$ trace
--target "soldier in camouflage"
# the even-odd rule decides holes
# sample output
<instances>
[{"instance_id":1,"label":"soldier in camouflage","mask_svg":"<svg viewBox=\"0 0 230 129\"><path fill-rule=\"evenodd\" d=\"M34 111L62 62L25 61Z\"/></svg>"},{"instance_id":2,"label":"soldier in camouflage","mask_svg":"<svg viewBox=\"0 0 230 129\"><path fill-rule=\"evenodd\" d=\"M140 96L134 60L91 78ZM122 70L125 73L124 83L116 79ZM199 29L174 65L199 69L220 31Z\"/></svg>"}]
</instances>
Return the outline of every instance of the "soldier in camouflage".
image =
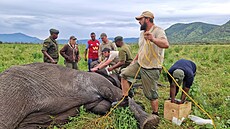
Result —
<instances>
[{"instance_id":1,"label":"soldier in camouflage","mask_svg":"<svg viewBox=\"0 0 230 129\"><path fill-rule=\"evenodd\" d=\"M44 56L44 62L49 63L57 64L58 62L59 55L58 52L58 44L56 40L58 37L59 31L55 29L50 29L50 34L49 38L45 39L44 41L42 50L41 50Z\"/></svg>"}]
</instances>

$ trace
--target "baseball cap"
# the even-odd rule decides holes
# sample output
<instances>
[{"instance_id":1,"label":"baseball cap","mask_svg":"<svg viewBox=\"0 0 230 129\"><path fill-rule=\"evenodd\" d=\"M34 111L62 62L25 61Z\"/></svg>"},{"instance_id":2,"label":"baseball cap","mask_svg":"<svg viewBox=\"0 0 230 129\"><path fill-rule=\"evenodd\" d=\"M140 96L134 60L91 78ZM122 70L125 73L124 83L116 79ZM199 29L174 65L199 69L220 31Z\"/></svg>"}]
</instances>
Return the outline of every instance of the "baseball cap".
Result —
<instances>
[{"instance_id":1,"label":"baseball cap","mask_svg":"<svg viewBox=\"0 0 230 129\"><path fill-rule=\"evenodd\" d=\"M70 36L70 39L76 40L77 38L74 36Z\"/></svg>"},{"instance_id":2,"label":"baseball cap","mask_svg":"<svg viewBox=\"0 0 230 129\"><path fill-rule=\"evenodd\" d=\"M114 38L114 42L121 41L123 41L123 37L122 36L118 36Z\"/></svg>"},{"instance_id":3,"label":"baseball cap","mask_svg":"<svg viewBox=\"0 0 230 129\"><path fill-rule=\"evenodd\" d=\"M110 52L110 49L109 48L105 48L101 51L104 52Z\"/></svg>"},{"instance_id":4,"label":"baseball cap","mask_svg":"<svg viewBox=\"0 0 230 129\"><path fill-rule=\"evenodd\" d=\"M139 16L135 17L137 21L138 20L139 20L144 17L154 18L153 12L152 14L150 11L146 11L142 12L143 13Z\"/></svg>"},{"instance_id":5,"label":"baseball cap","mask_svg":"<svg viewBox=\"0 0 230 129\"><path fill-rule=\"evenodd\" d=\"M100 38L104 37L105 35L107 37L106 33L101 33Z\"/></svg>"},{"instance_id":6,"label":"baseball cap","mask_svg":"<svg viewBox=\"0 0 230 129\"><path fill-rule=\"evenodd\" d=\"M183 81L185 74L184 76L184 71L180 69L176 69L175 71L174 69L173 76L175 80L176 80L179 85L181 85L181 84ZM174 81L171 82L174 83Z\"/></svg>"},{"instance_id":7,"label":"baseball cap","mask_svg":"<svg viewBox=\"0 0 230 129\"><path fill-rule=\"evenodd\" d=\"M53 29L48 30L50 31L50 34L59 34L59 31L55 29L51 28Z\"/></svg>"}]
</instances>

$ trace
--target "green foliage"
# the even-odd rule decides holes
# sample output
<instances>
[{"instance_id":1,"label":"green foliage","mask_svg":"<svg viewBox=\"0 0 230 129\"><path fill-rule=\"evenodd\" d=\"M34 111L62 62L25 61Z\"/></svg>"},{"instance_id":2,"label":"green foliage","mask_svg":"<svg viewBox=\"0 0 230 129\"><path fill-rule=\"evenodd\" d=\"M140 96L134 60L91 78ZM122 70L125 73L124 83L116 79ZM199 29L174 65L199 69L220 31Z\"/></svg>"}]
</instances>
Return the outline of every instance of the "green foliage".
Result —
<instances>
[{"instance_id":1,"label":"green foliage","mask_svg":"<svg viewBox=\"0 0 230 129\"><path fill-rule=\"evenodd\" d=\"M214 120L216 125L218 129L230 128L230 121L229 117L230 111L229 109L230 105L230 95L229 97L230 89L230 45L171 45L169 49L165 50L164 66L168 69L172 66L173 63L182 58L191 60L195 62L197 66L197 72L194 83L190 90L190 94L194 100L210 114ZM135 120L128 110L129 109L116 109L107 119L102 122L104 126L96 126L94 122L101 116L90 113L85 111L82 106L80 109L80 114L75 117L70 118L70 122L65 125L60 125L52 126L52 128L82 129L109 128L114 128L119 129L119 121L127 125L131 122L129 128L136 128L135 126L137 123L133 120ZM43 62L43 56L41 52L42 44L0 44L0 73L12 66L26 64L36 62ZM192 128L196 129L203 128L211 128L211 126L209 125L200 126L193 123L189 120L186 120L180 127L172 124L171 122L163 119L164 102L169 96L169 84L167 80L166 72L162 71L159 81L159 83L167 85L164 87L159 87L159 109L161 120L159 125L159 129L172 128ZM137 88L135 94L134 99L144 104L147 112L151 114L152 110L148 100L144 96L141 88ZM85 45L79 45L80 53L82 58L78 64L80 69L80 70L87 71L87 62L85 62L83 58L84 56ZM207 115L205 114L193 104L192 109L192 114L208 119ZM131 49L134 56L137 54L138 47L135 43L135 45L131 45ZM64 58L60 56L59 65L64 65ZM59 45L59 49L63 47L63 45ZM181 98L179 97L180 93L177 97Z\"/></svg>"},{"instance_id":2,"label":"green foliage","mask_svg":"<svg viewBox=\"0 0 230 129\"><path fill-rule=\"evenodd\" d=\"M40 51L39 53L35 52L37 53L32 53L32 55L34 59L34 60L42 58L42 53Z\"/></svg>"},{"instance_id":3,"label":"green foliage","mask_svg":"<svg viewBox=\"0 0 230 129\"><path fill-rule=\"evenodd\" d=\"M201 87L197 82L194 82L192 86L189 91L189 94L194 101L200 106L204 109L210 108L208 107L211 105L207 105L206 99L207 101L206 93L204 92L202 92ZM202 115L202 111L193 103L193 114L197 116L207 117L206 115Z\"/></svg>"},{"instance_id":4,"label":"green foliage","mask_svg":"<svg viewBox=\"0 0 230 129\"><path fill-rule=\"evenodd\" d=\"M128 107L126 108L118 108L114 110L112 115L114 128L117 129L138 129L137 120L135 119L133 114Z\"/></svg>"},{"instance_id":5,"label":"green foliage","mask_svg":"<svg viewBox=\"0 0 230 129\"><path fill-rule=\"evenodd\" d=\"M104 129L112 129L110 128L119 129L138 129L137 122L133 114L128 107L126 108L118 108L114 110L113 109L113 113L105 119L101 118L99 118L99 116L85 111L87 110L82 106L81 106L79 111L80 111L79 115L72 117L69 118L70 122L67 123L67 124L60 126L62 125L57 125L53 126L53 129L58 128L65 128L70 129L81 128L90 129L94 128L99 129L103 128Z\"/></svg>"},{"instance_id":6,"label":"green foliage","mask_svg":"<svg viewBox=\"0 0 230 129\"><path fill-rule=\"evenodd\" d=\"M68 122L68 123L64 125L59 127L59 128L63 128L67 129L65 128L71 129L80 128L84 129L82 128L89 128L87 129L93 128L95 127L95 123L92 122L97 119L97 115L87 112L86 111L86 110L82 105L79 110L79 115L78 115L74 117L69 117L70 122Z\"/></svg>"}]
</instances>

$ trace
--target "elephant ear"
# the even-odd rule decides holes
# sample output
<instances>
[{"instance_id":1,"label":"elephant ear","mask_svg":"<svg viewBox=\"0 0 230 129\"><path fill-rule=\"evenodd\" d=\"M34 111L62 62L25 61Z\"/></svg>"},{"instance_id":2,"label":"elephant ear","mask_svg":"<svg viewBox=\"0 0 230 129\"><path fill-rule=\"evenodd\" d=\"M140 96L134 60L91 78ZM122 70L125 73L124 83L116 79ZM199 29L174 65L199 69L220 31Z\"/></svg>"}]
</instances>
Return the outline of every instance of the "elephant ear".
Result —
<instances>
[{"instance_id":1,"label":"elephant ear","mask_svg":"<svg viewBox=\"0 0 230 129\"><path fill-rule=\"evenodd\" d=\"M111 74L110 77L114 79L112 80L116 81L113 83L116 83L116 85L114 85L121 89L121 83L120 79L121 81L119 74L114 73L116 74Z\"/></svg>"},{"instance_id":2,"label":"elephant ear","mask_svg":"<svg viewBox=\"0 0 230 129\"><path fill-rule=\"evenodd\" d=\"M119 88L121 88L121 86L120 82L118 78L118 75L114 74L110 75L108 75L107 71L105 69L102 69L98 70L95 72L103 76L107 79L115 86Z\"/></svg>"}]
</instances>

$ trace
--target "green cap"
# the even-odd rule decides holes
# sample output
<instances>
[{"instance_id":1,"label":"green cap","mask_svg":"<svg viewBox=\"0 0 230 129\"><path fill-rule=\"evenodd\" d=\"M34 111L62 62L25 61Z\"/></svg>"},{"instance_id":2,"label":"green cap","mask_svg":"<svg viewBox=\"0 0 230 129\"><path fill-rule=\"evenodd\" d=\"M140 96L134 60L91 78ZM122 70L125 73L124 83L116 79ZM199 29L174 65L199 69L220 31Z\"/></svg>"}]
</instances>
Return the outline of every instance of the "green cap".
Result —
<instances>
[{"instance_id":1,"label":"green cap","mask_svg":"<svg viewBox=\"0 0 230 129\"><path fill-rule=\"evenodd\" d=\"M183 81L185 74L184 76L184 71L180 69L176 69L173 73L173 76L175 80L176 80L179 85L181 85L181 84ZM174 81L171 82L174 83Z\"/></svg>"},{"instance_id":2,"label":"green cap","mask_svg":"<svg viewBox=\"0 0 230 129\"><path fill-rule=\"evenodd\" d=\"M50 29L49 32L50 30L50 34L59 34L59 31L55 29Z\"/></svg>"},{"instance_id":3,"label":"green cap","mask_svg":"<svg viewBox=\"0 0 230 129\"><path fill-rule=\"evenodd\" d=\"M123 41L123 37L122 36L118 36L114 38L114 42Z\"/></svg>"}]
</instances>

